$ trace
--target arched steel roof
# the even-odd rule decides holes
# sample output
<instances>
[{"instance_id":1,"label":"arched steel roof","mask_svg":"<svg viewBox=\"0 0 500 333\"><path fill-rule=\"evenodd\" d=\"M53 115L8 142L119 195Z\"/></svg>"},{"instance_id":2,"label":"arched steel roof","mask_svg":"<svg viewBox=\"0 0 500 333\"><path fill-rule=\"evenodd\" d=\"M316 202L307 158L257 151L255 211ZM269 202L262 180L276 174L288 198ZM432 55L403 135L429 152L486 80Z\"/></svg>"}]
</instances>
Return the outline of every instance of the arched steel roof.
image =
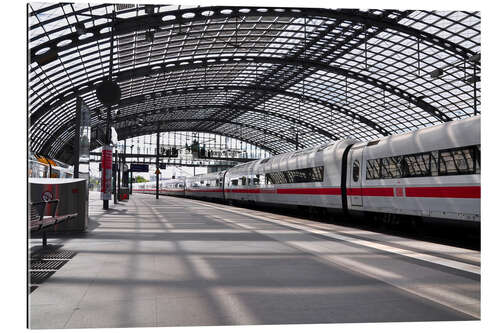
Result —
<instances>
[{"instance_id":1,"label":"arched steel roof","mask_svg":"<svg viewBox=\"0 0 500 333\"><path fill-rule=\"evenodd\" d=\"M114 107L112 120L120 139L155 132L185 130L225 134L253 143L276 154L295 149L297 131L301 148L348 137L366 140L466 117L480 112L479 98L480 94L480 18L478 12L456 12L298 8L162 6L158 5L76 4L28 4L29 26L29 130L31 150L57 157L73 143L76 97L80 95L91 110L91 126L104 126L106 109L97 100L94 89L108 75L110 63L111 27L114 23L113 60L113 76L121 87L122 95L120 103ZM435 70L442 71L437 79L430 76Z\"/></svg>"}]
</instances>

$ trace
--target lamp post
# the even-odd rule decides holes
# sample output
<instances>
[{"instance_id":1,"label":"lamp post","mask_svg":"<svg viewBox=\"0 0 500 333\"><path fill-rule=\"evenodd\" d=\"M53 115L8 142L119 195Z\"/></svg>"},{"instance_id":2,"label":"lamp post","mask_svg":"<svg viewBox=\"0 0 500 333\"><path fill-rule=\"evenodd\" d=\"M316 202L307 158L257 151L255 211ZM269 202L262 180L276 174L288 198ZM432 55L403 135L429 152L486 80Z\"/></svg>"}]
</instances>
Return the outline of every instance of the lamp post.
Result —
<instances>
[{"instance_id":1,"label":"lamp post","mask_svg":"<svg viewBox=\"0 0 500 333\"><path fill-rule=\"evenodd\" d=\"M132 182L133 174L131 166L130 168L130 186L129 193L131 196L132 192ZM133 149L134 145L131 145L131 156L133 153ZM132 166L132 161L131 164Z\"/></svg>"},{"instance_id":2,"label":"lamp post","mask_svg":"<svg viewBox=\"0 0 500 333\"><path fill-rule=\"evenodd\" d=\"M299 150L299 129L294 126L293 126L288 129L290 130L292 134L295 134L295 143L296 145L295 150Z\"/></svg>"}]
</instances>

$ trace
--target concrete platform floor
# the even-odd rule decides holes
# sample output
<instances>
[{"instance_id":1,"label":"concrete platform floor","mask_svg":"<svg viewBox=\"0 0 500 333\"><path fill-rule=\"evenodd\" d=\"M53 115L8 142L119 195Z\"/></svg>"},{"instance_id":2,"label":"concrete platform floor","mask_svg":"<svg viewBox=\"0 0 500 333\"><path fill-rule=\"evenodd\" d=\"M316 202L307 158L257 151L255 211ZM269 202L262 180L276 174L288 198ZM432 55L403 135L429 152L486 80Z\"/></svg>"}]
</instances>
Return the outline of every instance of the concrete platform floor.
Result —
<instances>
[{"instance_id":1,"label":"concrete platform floor","mask_svg":"<svg viewBox=\"0 0 500 333\"><path fill-rule=\"evenodd\" d=\"M133 194L128 202L112 205L108 211L103 211L97 193L91 193L89 232L76 237L50 238L48 243L62 245L62 249L77 252L73 258L29 295L29 320L31 328L80 328L230 325L418 321L473 320L480 317L480 287L479 252L400 238L346 227L326 224L247 209L181 198L161 197L158 201L151 195ZM40 239L31 239L30 246L40 246Z\"/></svg>"}]
</instances>

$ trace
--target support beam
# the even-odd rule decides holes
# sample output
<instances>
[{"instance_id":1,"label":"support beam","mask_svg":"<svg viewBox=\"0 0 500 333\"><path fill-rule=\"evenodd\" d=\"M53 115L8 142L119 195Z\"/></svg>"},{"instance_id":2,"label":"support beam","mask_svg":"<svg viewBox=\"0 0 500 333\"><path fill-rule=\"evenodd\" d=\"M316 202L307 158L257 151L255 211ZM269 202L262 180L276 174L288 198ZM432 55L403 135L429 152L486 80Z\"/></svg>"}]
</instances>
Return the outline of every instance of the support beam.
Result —
<instances>
[{"instance_id":1,"label":"support beam","mask_svg":"<svg viewBox=\"0 0 500 333\"><path fill-rule=\"evenodd\" d=\"M80 137L81 117L82 97L77 97L76 100L75 121L74 123L75 131L73 149L73 166L74 164L73 178L79 178L79 171L80 149Z\"/></svg>"},{"instance_id":2,"label":"support beam","mask_svg":"<svg viewBox=\"0 0 500 333\"><path fill-rule=\"evenodd\" d=\"M353 80L360 81L383 90L419 107L420 108L443 122L452 120L445 114L432 105L424 101L424 96L414 96L410 94L405 90L392 85L392 83L379 80L367 75L340 67L316 61L309 61L306 59L267 57L247 57L243 58L230 56L210 59L177 61L156 65L144 66L116 73L118 82L131 80L157 74L203 68L214 65L227 64L269 64L288 65L294 67L299 60L302 64L309 69L320 70L346 77ZM30 117L30 123L34 124L48 112L62 105L76 94L83 94L91 91L95 89L97 83L102 78L98 78L89 82L73 88L69 91L65 91L48 101L37 110ZM361 116L351 111L353 119L362 120ZM280 89L276 87L261 87L267 89ZM384 128L379 125L375 125L382 129Z\"/></svg>"},{"instance_id":3,"label":"support beam","mask_svg":"<svg viewBox=\"0 0 500 333\"><path fill-rule=\"evenodd\" d=\"M158 126L156 136L156 173L155 171L156 177L156 199L159 199L159 183L160 175L159 173L160 167L160 126L158 123Z\"/></svg>"},{"instance_id":4,"label":"support beam","mask_svg":"<svg viewBox=\"0 0 500 333\"><path fill-rule=\"evenodd\" d=\"M281 8L282 12L276 13L271 6L266 12L262 12L262 7L244 7L249 12L244 14L237 14L237 16L253 16L303 18L332 18L338 20L356 22L368 26L373 26L396 31L419 38L424 42L438 46L452 53L462 57L467 57L473 55L472 51L458 44L430 33L416 29L389 19L372 14L353 9L342 9L338 10L318 8ZM175 29L177 25L188 24L198 21L206 21L208 17L212 20L227 18L235 14L225 14L221 11L230 10L236 14L243 7L228 6L211 6L168 11L147 15L142 15L120 20L116 25L116 34L121 35L136 31L169 26ZM111 21L95 26L90 26L86 29L93 37L81 40L76 32L65 34L38 45L29 50L30 54L29 62L38 62L43 55L36 55L39 51L47 47L52 51L58 53L92 43L102 39L110 39L111 32L104 32L106 27L111 27ZM41 34L30 39L30 44L45 36ZM70 39L72 42L66 45L57 46L61 41ZM163 17L175 17L171 20L163 21ZM36 29L41 24L34 24L30 29ZM201 13L213 12L209 17ZM190 12L190 17L182 16ZM112 14L106 14L110 20Z\"/></svg>"},{"instance_id":5,"label":"support beam","mask_svg":"<svg viewBox=\"0 0 500 333\"><path fill-rule=\"evenodd\" d=\"M274 131L254 125L221 119L211 118L200 119L196 118L179 118L181 119L176 119L160 121L145 122L142 126L144 129L145 127L158 125L160 122L160 126L164 127L171 123L184 122L198 122L201 120L208 123L214 122L212 123L229 124L239 126L252 129L267 135L270 135L295 146L296 142L293 138L288 137ZM130 130L138 128L135 125L123 128L117 128L117 131L126 132L130 129ZM204 132L203 129L192 129L192 131ZM133 132L135 136L146 134L147 133L139 134L137 132ZM298 147L303 148L305 147L302 143ZM154 133L154 131L149 130L149 134ZM227 136L229 135L223 134L221 134ZM243 138L242 141L246 141Z\"/></svg>"}]
</instances>

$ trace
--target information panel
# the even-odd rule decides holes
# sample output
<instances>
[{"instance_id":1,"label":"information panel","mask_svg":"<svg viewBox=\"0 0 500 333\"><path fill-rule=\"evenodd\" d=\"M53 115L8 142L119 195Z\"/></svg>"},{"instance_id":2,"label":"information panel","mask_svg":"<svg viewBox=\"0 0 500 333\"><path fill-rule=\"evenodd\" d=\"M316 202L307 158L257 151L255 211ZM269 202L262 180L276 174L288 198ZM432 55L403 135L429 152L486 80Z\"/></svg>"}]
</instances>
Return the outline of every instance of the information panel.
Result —
<instances>
[{"instance_id":1,"label":"information panel","mask_svg":"<svg viewBox=\"0 0 500 333\"><path fill-rule=\"evenodd\" d=\"M111 200L112 186L112 148L109 144L102 147L102 156L101 161L102 161L101 184L101 200Z\"/></svg>"},{"instance_id":2,"label":"information panel","mask_svg":"<svg viewBox=\"0 0 500 333\"><path fill-rule=\"evenodd\" d=\"M132 162L130 169L131 172L149 172L149 165L145 164L133 164Z\"/></svg>"}]
</instances>

